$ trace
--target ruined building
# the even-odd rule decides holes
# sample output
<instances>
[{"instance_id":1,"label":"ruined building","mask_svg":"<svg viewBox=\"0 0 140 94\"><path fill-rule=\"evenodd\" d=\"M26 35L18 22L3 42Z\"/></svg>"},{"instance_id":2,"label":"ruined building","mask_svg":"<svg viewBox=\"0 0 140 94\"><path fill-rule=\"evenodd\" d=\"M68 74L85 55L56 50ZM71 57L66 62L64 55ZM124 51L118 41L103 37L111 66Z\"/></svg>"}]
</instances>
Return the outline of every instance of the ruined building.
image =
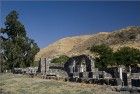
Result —
<instances>
[{"instance_id":1,"label":"ruined building","mask_svg":"<svg viewBox=\"0 0 140 94\"><path fill-rule=\"evenodd\" d=\"M67 80L71 81L75 81L80 82L84 81L92 83L103 83L112 85L127 86L131 87L133 86L140 87L140 73L139 68L132 68L132 69L131 73L126 71L128 70L124 67L123 66L108 68L104 69L106 70L99 71L98 68L95 68L95 64L94 59L89 56L85 55L81 55L79 56L75 56L70 58L66 63L62 64L56 64L49 62L52 60L48 59L42 59L40 60L39 71L43 76L45 78L49 77L64 78Z\"/></svg>"},{"instance_id":2,"label":"ruined building","mask_svg":"<svg viewBox=\"0 0 140 94\"><path fill-rule=\"evenodd\" d=\"M62 64L52 63L51 64L51 60L46 58L40 59L39 66L34 68L30 67L24 69L20 68L15 68L15 73L23 73L35 75L39 75L43 78L50 78L61 79L65 79L65 81L83 82L100 84L104 84L118 86L138 87L140 87L140 68L135 66L136 67L131 67L131 71L128 71L128 69L126 67L122 66L108 68L100 70L101 69L95 68L95 64L94 59L89 56L85 55L79 55L81 56L76 56L72 57L66 62Z\"/></svg>"},{"instance_id":3,"label":"ruined building","mask_svg":"<svg viewBox=\"0 0 140 94\"><path fill-rule=\"evenodd\" d=\"M82 55L78 56L76 56L71 58L64 64L64 68L67 73L70 79L71 78L79 78L83 79L94 78L98 78L99 76L97 73L98 69L96 67L95 69L94 61L90 56Z\"/></svg>"}]
</instances>

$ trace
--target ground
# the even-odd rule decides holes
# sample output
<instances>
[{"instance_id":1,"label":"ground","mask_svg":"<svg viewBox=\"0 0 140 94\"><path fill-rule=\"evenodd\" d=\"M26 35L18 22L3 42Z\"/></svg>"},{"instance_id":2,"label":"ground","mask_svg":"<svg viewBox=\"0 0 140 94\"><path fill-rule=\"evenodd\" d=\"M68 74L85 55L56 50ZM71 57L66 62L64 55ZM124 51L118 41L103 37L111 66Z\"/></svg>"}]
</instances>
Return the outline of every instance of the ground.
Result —
<instances>
[{"instance_id":1,"label":"ground","mask_svg":"<svg viewBox=\"0 0 140 94\"><path fill-rule=\"evenodd\" d=\"M104 86L106 85L100 86L102 85L89 84L81 83L67 82L55 80L51 80L39 78L38 77L30 78L30 77L26 75L16 74L7 73L5 74L0 74L0 94L121 94L118 92L112 91L111 87L109 86Z\"/></svg>"}]
</instances>

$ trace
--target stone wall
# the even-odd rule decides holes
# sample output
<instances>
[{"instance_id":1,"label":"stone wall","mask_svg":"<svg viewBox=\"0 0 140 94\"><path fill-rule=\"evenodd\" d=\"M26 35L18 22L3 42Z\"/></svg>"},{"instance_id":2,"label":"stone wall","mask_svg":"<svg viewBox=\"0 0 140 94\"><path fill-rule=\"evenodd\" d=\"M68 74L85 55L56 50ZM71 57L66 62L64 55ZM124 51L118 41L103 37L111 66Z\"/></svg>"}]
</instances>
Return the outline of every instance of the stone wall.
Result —
<instances>
[{"instance_id":1,"label":"stone wall","mask_svg":"<svg viewBox=\"0 0 140 94\"><path fill-rule=\"evenodd\" d=\"M132 72L136 72L137 73L133 73L129 74L125 68L125 67L122 66L118 67L107 68L102 70L103 71L98 70L98 68L95 68L94 61L93 59L85 55L80 55L82 56L76 56L71 58L64 64L58 64L50 63L50 60L48 59L41 59L40 62L41 74L48 75L54 75L58 77L68 78L73 79L82 79L87 80L91 79L101 81L111 81L112 84L113 82L113 85L118 85L123 86L121 85L129 86L131 87L132 85L136 86L140 86L135 83L139 83L140 77L140 75L139 68L136 69L132 68ZM120 73L120 68L123 71L121 72Z\"/></svg>"},{"instance_id":2,"label":"stone wall","mask_svg":"<svg viewBox=\"0 0 140 94\"><path fill-rule=\"evenodd\" d=\"M67 77L67 74L64 70L64 65L62 64L51 63L50 61L52 60L45 58L46 59L41 59L40 62L41 67L40 65L41 69L41 74L46 75L54 75L58 77Z\"/></svg>"}]
</instances>

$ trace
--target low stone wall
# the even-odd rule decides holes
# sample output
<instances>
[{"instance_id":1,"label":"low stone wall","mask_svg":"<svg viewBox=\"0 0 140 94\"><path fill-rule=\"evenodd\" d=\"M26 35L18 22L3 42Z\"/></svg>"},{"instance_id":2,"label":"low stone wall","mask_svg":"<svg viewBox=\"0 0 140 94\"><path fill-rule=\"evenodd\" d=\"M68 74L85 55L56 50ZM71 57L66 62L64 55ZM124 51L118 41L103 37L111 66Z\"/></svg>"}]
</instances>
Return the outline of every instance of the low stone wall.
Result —
<instances>
[{"instance_id":1,"label":"low stone wall","mask_svg":"<svg viewBox=\"0 0 140 94\"><path fill-rule=\"evenodd\" d=\"M140 73L133 73L130 75L131 79L140 79Z\"/></svg>"},{"instance_id":2,"label":"low stone wall","mask_svg":"<svg viewBox=\"0 0 140 94\"><path fill-rule=\"evenodd\" d=\"M64 67L64 64L51 63L49 63L49 66L52 67Z\"/></svg>"},{"instance_id":3,"label":"low stone wall","mask_svg":"<svg viewBox=\"0 0 140 94\"><path fill-rule=\"evenodd\" d=\"M67 73L65 71L58 69L49 69L48 72L47 70L45 74L48 75L56 75L58 77L64 77L64 78L68 77Z\"/></svg>"},{"instance_id":4,"label":"low stone wall","mask_svg":"<svg viewBox=\"0 0 140 94\"><path fill-rule=\"evenodd\" d=\"M18 74L32 74L30 73L35 74L36 74L38 70L38 67L29 67L25 68L14 68L13 73Z\"/></svg>"}]
</instances>

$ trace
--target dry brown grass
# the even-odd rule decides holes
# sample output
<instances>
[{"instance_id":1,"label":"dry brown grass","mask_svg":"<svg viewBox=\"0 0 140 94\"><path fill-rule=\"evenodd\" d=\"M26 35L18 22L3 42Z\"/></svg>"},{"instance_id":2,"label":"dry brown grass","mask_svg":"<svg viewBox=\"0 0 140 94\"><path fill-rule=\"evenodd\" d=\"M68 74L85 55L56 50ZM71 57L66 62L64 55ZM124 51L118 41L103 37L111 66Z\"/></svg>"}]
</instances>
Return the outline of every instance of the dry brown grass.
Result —
<instances>
[{"instance_id":1,"label":"dry brown grass","mask_svg":"<svg viewBox=\"0 0 140 94\"><path fill-rule=\"evenodd\" d=\"M60 81L53 80L49 80L38 78L29 78L29 77L25 75L5 74L0 74L0 94L118 94L120 93L111 90L111 87L97 85L81 83L76 83Z\"/></svg>"},{"instance_id":2,"label":"dry brown grass","mask_svg":"<svg viewBox=\"0 0 140 94\"><path fill-rule=\"evenodd\" d=\"M36 56L36 60L37 60L41 57L42 58L47 57L45 58L50 58L57 57L57 56L65 54L69 56L83 54L90 54L87 48L91 47L93 45L106 44L113 48L115 50L116 50L121 47L126 46L132 47L140 49L140 27L128 27L124 29L123 29L108 33L109 32L101 32L97 34L81 36L71 37L64 38L59 40L52 44L51 44L47 47L41 50ZM135 36L134 38L132 37Z\"/></svg>"}]
</instances>

